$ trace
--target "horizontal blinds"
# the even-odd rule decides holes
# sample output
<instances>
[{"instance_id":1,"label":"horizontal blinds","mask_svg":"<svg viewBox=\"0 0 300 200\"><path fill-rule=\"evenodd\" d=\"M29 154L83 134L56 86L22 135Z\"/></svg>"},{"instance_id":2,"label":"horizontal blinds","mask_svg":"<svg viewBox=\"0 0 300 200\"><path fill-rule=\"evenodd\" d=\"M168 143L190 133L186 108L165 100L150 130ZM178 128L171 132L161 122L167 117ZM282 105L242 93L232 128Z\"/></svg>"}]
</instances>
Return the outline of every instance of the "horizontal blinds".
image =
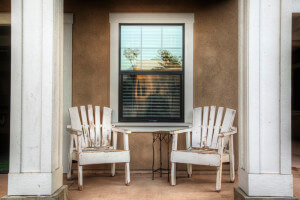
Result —
<instances>
[{"instance_id":1,"label":"horizontal blinds","mask_svg":"<svg viewBox=\"0 0 300 200\"><path fill-rule=\"evenodd\" d=\"M158 121L161 119L180 118L181 116L182 95L181 86L181 75L133 75L123 74L121 80L121 99L122 113L121 111L122 118L132 119L139 118L138 122L139 121L143 121L143 119L151 121Z\"/></svg>"},{"instance_id":2,"label":"horizontal blinds","mask_svg":"<svg viewBox=\"0 0 300 200\"><path fill-rule=\"evenodd\" d=\"M120 25L120 31L121 36L120 39L120 67L121 71L139 70L150 71L160 70L164 71L165 70L182 71L183 55L183 25Z\"/></svg>"}]
</instances>

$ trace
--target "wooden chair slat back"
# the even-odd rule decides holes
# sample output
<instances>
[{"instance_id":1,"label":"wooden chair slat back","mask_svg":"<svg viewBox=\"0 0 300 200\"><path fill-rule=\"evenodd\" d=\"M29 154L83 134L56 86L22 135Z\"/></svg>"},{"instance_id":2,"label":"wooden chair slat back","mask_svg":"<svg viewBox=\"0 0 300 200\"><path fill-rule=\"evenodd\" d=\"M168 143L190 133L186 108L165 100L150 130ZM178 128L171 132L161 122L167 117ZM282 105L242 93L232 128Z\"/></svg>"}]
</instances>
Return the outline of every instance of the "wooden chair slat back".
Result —
<instances>
[{"instance_id":1,"label":"wooden chair slat back","mask_svg":"<svg viewBox=\"0 0 300 200\"><path fill-rule=\"evenodd\" d=\"M229 108L227 108L225 114L221 129L221 132L225 132L230 131L230 130L232 127L234 120L236 112L237 111ZM228 138L226 137L224 141L224 146L226 147L228 143Z\"/></svg>"},{"instance_id":2,"label":"wooden chair slat back","mask_svg":"<svg viewBox=\"0 0 300 200\"><path fill-rule=\"evenodd\" d=\"M95 106L95 121L96 137L96 146L99 147L101 146L101 127L100 112L100 106Z\"/></svg>"},{"instance_id":3,"label":"wooden chair slat back","mask_svg":"<svg viewBox=\"0 0 300 200\"><path fill-rule=\"evenodd\" d=\"M202 107L198 107L200 108L194 108L193 111L193 120L192 137L192 147L200 148L201 146L201 134L202 116Z\"/></svg>"},{"instance_id":4,"label":"wooden chair slat back","mask_svg":"<svg viewBox=\"0 0 300 200\"><path fill-rule=\"evenodd\" d=\"M201 143L200 147L202 148L206 146L207 146L207 133L208 123L209 107L207 106L205 106L203 110L203 116L202 131Z\"/></svg>"},{"instance_id":5,"label":"wooden chair slat back","mask_svg":"<svg viewBox=\"0 0 300 200\"><path fill-rule=\"evenodd\" d=\"M212 140L210 147L212 149L217 149L218 147L218 138L219 136L221 123L224 109L224 107L219 107L218 110L216 119L215 124L213 128L214 129L213 133Z\"/></svg>"},{"instance_id":6,"label":"wooden chair slat back","mask_svg":"<svg viewBox=\"0 0 300 200\"><path fill-rule=\"evenodd\" d=\"M216 106L206 106L204 107L193 108L193 117L192 140L192 147L197 148L201 148L218 149L218 140L220 132L226 132L230 130L233 124L236 112L235 110L227 108L223 119L224 107L219 107L216 115ZM228 139L226 137L224 141L224 146L226 147L228 143ZM201 114L203 109L203 115Z\"/></svg>"},{"instance_id":7,"label":"wooden chair slat back","mask_svg":"<svg viewBox=\"0 0 300 200\"><path fill-rule=\"evenodd\" d=\"M92 147L96 147L96 138L94 118L93 109L92 105L88 105L88 117L89 133L91 143L90 146Z\"/></svg>"},{"instance_id":8,"label":"wooden chair slat back","mask_svg":"<svg viewBox=\"0 0 300 200\"><path fill-rule=\"evenodd\" d=\"M105 107L104 107L103 111L103 115L102 132L102 146L111 146L111 131L112 127L111 123L112 113L112 109Z\"/></svg>"},{"instance_id":9,"label":"wooden chair slat back","mask_svg":"<svg viewBox=\"0 0 300 200\"><path fill-rule=\"evenodd\" d=\"M89 133L89 128L87 120L86 110L85 106L80 106L81 117L82 121L83 131L82 144L82 148L89 147L90 147L90 143L92 142L90 142Z\"/></svg>"},{"instance_id":10,"label":"wooden chair slat back","mask_svg":"<svg viewBox=\"0 0 300 200\"><path fill-rule=\"evenodd\" d=\"M215 120L215 116L216 106L211 106L210 109L209 122L208 127L208 131L206 143L206 146L210 147L212 143L213 133L214 124Z\"/></svg>"},{"instance_id":11,"label":"wooden chair slat back","mask_svg":"<svg viewBox=\"0 0 300 200\"><path fill-rule=\"evenodd\" d=\"M72 129L78 131L82 131L82 127L79 115L78 108L76 107L71 107L70 109L69 107L69 112L70 116Z\"/></svg>"}]
</instances>

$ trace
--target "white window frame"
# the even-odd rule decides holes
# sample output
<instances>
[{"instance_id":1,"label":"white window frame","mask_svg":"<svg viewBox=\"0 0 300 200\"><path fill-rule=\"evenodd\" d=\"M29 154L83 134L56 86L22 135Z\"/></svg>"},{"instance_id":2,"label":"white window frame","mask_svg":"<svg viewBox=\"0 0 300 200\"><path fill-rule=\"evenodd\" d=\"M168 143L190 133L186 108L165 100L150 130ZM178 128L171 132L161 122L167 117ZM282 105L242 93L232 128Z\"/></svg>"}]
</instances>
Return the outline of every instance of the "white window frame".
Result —
<instances>
[{"instance_id":1,"label":"white window frame","mask_svg":"<svg viewBox=\"0 0 300 200\"><path fill-rule=\"evenodd\" d=\"M184 37L185 37L184 56L185 54L184 64L185 68L184 77L184 123L192 123L193 101L193 37L194 13L110 13L109 17L110 23L110 106L113 110L113 114L112 119L113 123L118 123L118 117L119 109L118 111L119 99L119 23L154 24L154 23L161 24L184 24L185 28ZM154 125L161 125L176 126L183 123L167 123L159 122L153 123L147 122L143 122L143 124ZM130 124L132 125L139 124L142 122L136 123L122 123L125 124Z\"/></svg>"}]
</instances>

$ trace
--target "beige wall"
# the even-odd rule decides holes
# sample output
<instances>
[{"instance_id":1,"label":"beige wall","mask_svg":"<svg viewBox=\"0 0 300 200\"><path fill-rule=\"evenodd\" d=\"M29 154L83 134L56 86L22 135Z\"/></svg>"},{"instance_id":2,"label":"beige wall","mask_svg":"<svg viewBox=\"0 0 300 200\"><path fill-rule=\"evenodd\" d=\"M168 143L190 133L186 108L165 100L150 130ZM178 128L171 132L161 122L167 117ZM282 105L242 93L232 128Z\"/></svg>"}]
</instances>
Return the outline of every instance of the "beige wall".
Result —
<instances>
[{"instance_id":1,"label":"beige wall","mask_svg":"<svg viewBox=\"0 0 300 200\"><path fill-rule=\"evenodd\" d=\"M80 106L78 105L93 104L103 106L109 106L109 73L110 69L109 60L110 44L109 40L110 36L109 13L114 12L195 12L194 37L194 106L214 105L230 107L236 109L238 106L238 65L237 60L238 48L238 9L237 0L209 1L212 3L206 3L202 1L151 0L125 0L96 1L92 0L86 1L77 1L65 0L65 12L69 12L74 13L73 52L73 105ZM151 169L152 163L152 134L138 133L130 135L131 163L131 168L135 170L140 170ZM180 146L184 148L184 139L180 137L181 141ZM166 153L164 153L164 163L166 163ZM183 169L184 165L179 168Z\"/></svg>"},{"instance_id":2,"label":"beige wall","mask_svg":"<svg viewBox=\"0 0 300 200\"><path fill-rule=\"evenodd\" d=\"M65 0L65 12L69 12L74 13L73 36L73 105L76 106L90 104L105 106L109 106L109 73L110 69L109 60L110 44L109 40L110 36L109 13L112 12L191 12L195 13L194 35L194 107L208 105L213 105L229 107L237 109L238 105L238 0L213 0L209 1L199 0L110 0L103 1L89 0ZM129 139L131 152L131 168L134 170L146 170L151 169L152 163L152 135L144 133L131 134ZM10 0L0 0L0 11L10 11ZM179 147L184 148L184 139L181 135ZM164 163L166 163L166 150L163 146L164 153L163 158ZM235 137L236 145L235 150L237 154L237 137ZM185 166L180 165L178 169L185 169ZM119 137L119 145L122 146L122 141ZM98 168L101 166L93 166L90 168ZM234 124L237 125L237 116ZM122 164L116 167L123 168ZM154 148L158 151L158 145ZM109 165L104 167L108 169Z\"/></svg>"}]
</instances>

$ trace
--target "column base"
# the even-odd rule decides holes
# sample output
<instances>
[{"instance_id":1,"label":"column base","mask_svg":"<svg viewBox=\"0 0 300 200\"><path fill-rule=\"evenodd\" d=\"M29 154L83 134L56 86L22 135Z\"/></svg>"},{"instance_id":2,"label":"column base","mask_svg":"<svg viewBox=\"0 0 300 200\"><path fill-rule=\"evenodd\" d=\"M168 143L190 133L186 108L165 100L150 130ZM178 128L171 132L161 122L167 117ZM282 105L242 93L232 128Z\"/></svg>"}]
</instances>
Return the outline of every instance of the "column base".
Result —
<instances>
[{"instance_id":1,"label":"column base","mask_svg":"<svg viewBox=\"0 0 300 200\"><path fill-rule=\"evenodd\" d=\"M235 187L234 190L234 200L299 200L298 198L294 197L263 197L259 196L255 197L251 196L253 197L248 196L245 192L238 187Z\"/></svg>"},{"instance_id":2,"label":"column base","mask_svg":"<svg viewBox=\"0 0 300 200\"><path fill-rule=\"evenodd\" d=\"M26 199L37 200L68 200L68 186L66 185L64 185L58 189L54 194L45 196L17 196L7 195L2 197L1 200L22 200Z\"/></svg>"}]
</instances>

